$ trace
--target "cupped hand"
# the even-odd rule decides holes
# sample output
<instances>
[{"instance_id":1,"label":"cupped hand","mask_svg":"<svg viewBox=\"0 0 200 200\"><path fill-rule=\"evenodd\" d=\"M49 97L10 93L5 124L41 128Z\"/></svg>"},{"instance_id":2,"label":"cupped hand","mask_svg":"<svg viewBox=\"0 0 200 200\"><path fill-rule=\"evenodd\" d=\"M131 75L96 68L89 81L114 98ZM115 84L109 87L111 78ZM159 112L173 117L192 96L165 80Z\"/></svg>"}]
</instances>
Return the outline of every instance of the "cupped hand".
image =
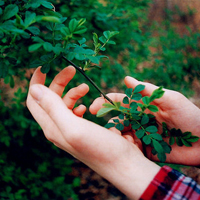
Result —
<instances>
[{"instance_id":1,"label":"cupped hand","mask_svg":"<svg viewBox=\"0 0 200 200\"><path fill-rule=\"evenodd\" d=\"M153 104L158 106L159 110L157 113L153 113L155 116L158 124L162 124L162 121L166 123L169 129L173 128L180 129L184 132L187 131L191 131L193 135L200 136L200 109L197 107L184 96L177 92L170 90L165 89L165 93L163 97L159 99L154 100ZM199 150L200 152L200 141L199 141L195 143L194 142L192 147L180 147L175 144L172 147L172 151L169 155L168 153L166 162L182 164L189 165L200 165ZM144 96L150 96L154 90L158 88L158 87L154 85L149 83L141 82L131 77L127 76L125 79L125 83L128 88L135 88L139 84L145 85L145 89L140 93ZM90 112L95 115L105 102L104 98L97 98L90 107ZM124 98L124 94L111 93L107 95L114 101L118 101L122 102L123 98ZM133 131L129 129L123 131L122 135L128 135L129 141L131 141L130 137L134 138L135 136ZM157 156L156 157L151 154L151 150L147 147L147 155L150 159L158 161ZM160 134L163 129L159 128Z\"/></svg>"},{"instance_id":2,"label":"cupped hand","mask_svg":"<svg viewBox=\"0 0 200 200\"><path fill-rule=\"evenodd\" d=\"M75 74L75 69L72 67L67 67L56 76L49 87L44 86L45 79L45 75L40 72L40 67L36 70L31 80L27 101L27 106L35 119L40 125L47 139L54 143L55 145L69 153L81 161L112 183L120 190L132 199L137 199L141 195L160 168L152 162L145 158L136 145L134 145L134 139L130 142L119 135L87 120L81 117L85 111L85 106L80 106L73 110L73 108L77 100L83 96L88 92L88 86L83 84L75 88L70 89L62 99L61 97L65 87Z\"/></svg>"}]
</instances>

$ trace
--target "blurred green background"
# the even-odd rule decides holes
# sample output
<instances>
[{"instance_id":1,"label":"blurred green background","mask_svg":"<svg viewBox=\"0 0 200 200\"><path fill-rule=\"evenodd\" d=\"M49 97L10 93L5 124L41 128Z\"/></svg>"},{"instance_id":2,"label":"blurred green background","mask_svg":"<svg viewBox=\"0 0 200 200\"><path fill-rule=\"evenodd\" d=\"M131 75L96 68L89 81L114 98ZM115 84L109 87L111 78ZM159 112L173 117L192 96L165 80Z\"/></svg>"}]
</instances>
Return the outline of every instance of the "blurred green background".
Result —
<instances>
[{"instance_id":1,"label":"blurred green background","mask_svg":"<svg viewBox=\"0 0 200 200\"><path fill-rule=\"evenodd\" d=\"M168 0L137 0L133 1L123 0L118 0L114 1L108 0L51 0L57 12L68 18L86 18L86 25L88 29L84 36L88 40L92 39L92 32L100 34L104 31L108 30L121 32L116 37L116 45L108 47L106 53L109 59L102 62L102 70L93 69L87 73L102 89L105 93L114 92L123 92L125 88L123 80L126 75L132 76L142 81L148 81L166 88L176 90L181 92L199 106L198 99L200 96L200 86L199 82L200 70L200 32L199 30L200 16L197 11L200 7L199 1L186 1L176 0L172 1ZM0 78L0 199L5 200L24 199L22 200L38 199L42 200L51 199L71 199L75 200L82 199L94 199L82 197L78 189L82 179L78 176L72 176L74 163L76 162L71 156L57 148L46 140L40 128L34 120L25 105L28 86L31 75L34 70L29 68L29 63L39 57L40 52L32 54L28 53L25 49L31 44L31 41L19 42L17 48L11 50L20 58L20 62L8 63L9 67L8 74L4 79ZM52 78L63 68L68 64L64 62L56 63L48 73L47 85L51 82ZM90 92L80 101L88 107L95 98L99 96L95 89L90 85ZM87 81L78 72L67 88L74 86ZM106 119L99 119L94 117L87 111L84 117L104 126ZM6 42L6 38L0 34L1 39L0 44L2 50ZM11 0L10 3L20 3L20 1ZM118 193L121 199L126 199L122 194ZM4 8L3 4L0 13L0 17ZM74 166L78 167L78 163Z\"/></svg>"}]
</instances>

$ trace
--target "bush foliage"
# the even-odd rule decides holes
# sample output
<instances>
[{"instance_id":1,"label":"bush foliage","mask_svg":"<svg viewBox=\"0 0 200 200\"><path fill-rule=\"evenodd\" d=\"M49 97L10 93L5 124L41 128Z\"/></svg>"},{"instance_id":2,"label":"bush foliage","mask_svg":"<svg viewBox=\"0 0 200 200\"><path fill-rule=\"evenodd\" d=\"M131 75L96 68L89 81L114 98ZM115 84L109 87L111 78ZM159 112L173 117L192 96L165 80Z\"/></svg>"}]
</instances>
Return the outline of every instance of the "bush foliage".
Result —
<instances>
[{"instance_id":1,"label":"bush foliage","mask_svg":"<svg viewBox=\"0 0 200 200\"><path fill-rule=\"evenodd\" d=\"M101 70L93 68L87 72L96 84L101 86L105 92L115 88L119 90L123 87L122 81L125 75L130 75L143 80L150 80L165 87L182 91L186 94L194 79L199 77L199 68L200 60L197 55L200 50L198 45L200 34L189 31L188 35L181 36L170 26L150 26L148 20L148 7L150 0L123 1L119 0L114 1L106 0L102 2L95 0L72 0L68 1L26 0L0 0L0 75L1 81L0 92L0 116L1 120L0 127L0 199L69 199L67 198L78 199L78 195L74 193L74 188L79 185L79 178L72 179L68 177L73 160L69 155L61 151L46 141L40 128L34 120L25 106L28 85L30 77L27 75L30 69L42 65L43 72L48 72L47 86L57 72L68 64L62 59L63 52L77 64L83 67L89 60L99 66ZM93 33L106 37L103 31L120 32L115 38L116 46L107 46L107 51L102 53L110 59L103 58L102 54L95 60L90 56L94 54L93 39ZM83 100L84 104L88 105L99 95L92 86L90 92ZM78 73L70 85L75 85L87 81ZM81 52L75 55L77 44L82 47ZM10 94L11 88L14 88L15 94ZM92 119L87 113L85 118ZM94 119L102 125L104 122ZM153 46L155 51L151 51Z\"/></svg>"}]
</instances>

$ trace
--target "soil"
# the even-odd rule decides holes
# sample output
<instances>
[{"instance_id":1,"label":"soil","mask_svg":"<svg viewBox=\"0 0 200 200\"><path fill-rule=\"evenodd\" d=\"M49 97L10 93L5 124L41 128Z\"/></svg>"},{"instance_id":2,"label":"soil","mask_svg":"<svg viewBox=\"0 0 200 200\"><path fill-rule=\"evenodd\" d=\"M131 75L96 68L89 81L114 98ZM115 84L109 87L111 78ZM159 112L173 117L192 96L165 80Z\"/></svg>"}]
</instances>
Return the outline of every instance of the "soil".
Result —
<instances>
[{"instance_id":1,"label":"soil","mask_svg":"<svg viewBox=\"0 0 200 200\"><path fill-rule=\"evenodd\" d=\"M74 177L80 177L81 181L80 186L75 189L76 194L78 195L80 200L130 200L111 184L95 172L82 163L77 160L76 160L74 164L73 165L72 172L70 175Z\"/></svg>"}]
</instances>

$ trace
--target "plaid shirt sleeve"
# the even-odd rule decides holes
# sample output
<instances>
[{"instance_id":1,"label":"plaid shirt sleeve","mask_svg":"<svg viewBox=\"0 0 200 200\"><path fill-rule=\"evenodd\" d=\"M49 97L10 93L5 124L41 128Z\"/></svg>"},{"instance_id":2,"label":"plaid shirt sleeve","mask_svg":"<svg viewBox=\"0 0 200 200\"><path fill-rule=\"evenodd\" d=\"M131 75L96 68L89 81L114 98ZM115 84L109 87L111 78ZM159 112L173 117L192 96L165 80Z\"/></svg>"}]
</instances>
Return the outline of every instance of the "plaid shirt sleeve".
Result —
<instances>
[{"instance_id":1,"label":"plaid shirt sleeve","mask_svg":"<svg viewBox=\"0 0 200 200\"><path fill-rule=\"evenodd\" d=\"M140 200L200 200L200 185L197 184L194 180L189 177L187 177L179 172L167 166L163 166L158 173L154 178L150 184L140 198Z\"/></svg>"}]
</instances>

